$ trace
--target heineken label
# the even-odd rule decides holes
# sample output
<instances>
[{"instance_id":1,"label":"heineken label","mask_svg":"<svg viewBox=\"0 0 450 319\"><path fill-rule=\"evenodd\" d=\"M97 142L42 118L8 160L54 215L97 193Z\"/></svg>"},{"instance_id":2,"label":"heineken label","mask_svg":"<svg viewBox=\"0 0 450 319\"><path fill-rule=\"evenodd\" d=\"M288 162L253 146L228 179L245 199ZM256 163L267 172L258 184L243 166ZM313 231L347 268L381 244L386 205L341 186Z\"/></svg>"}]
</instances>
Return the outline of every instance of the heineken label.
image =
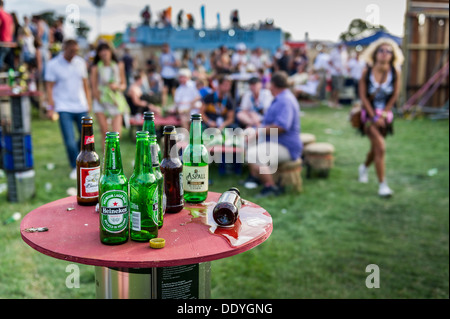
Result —
<instances>
[{"instance_id":1,"label":"heineken label","mask_svg":"<svg viewBox=\"0 0 450 319\"><path fill-rule=\"evenodd\" d=\"M183 182L183 187L184 191L189 192L203 192L208 191L208 166L183 166L183 173L184 177Z\"/></svg>"},{"instance_id":2,"label":"heineken label","mask_svg":"<svg viewBox=\"0 0 450 319\"><path fill-rule=\"evenodd\" d=\"M114 233L118 233L124 231L128 225L128 196L126 192L118 190L112 190L104 193L101 197L100 202L100 206L101 222L102 226L107 232Z\"/></svg>"}]
</instances>

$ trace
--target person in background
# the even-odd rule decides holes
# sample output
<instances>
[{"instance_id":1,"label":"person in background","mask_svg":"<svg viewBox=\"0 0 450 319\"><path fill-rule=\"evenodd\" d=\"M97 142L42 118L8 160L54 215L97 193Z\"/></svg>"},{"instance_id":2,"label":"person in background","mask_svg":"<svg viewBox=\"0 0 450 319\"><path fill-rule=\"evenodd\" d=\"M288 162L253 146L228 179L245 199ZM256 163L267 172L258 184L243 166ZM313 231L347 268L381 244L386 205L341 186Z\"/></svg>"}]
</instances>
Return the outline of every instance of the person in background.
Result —
<instances>
[{"instance_id":1,"label":"person in background","mask_svg":"<svg viewBox=\"0 0 450 319\"><path fill-rule=\"evenodd\" d=\"M250 171L250 175L245 184L250 183L262 183L263 187L258 197L265 197L273 195L280 195L282 191L275 183L273 176L274 170L276 171L278 164L299 159L301 155L303 147L302 143L299 137L300 133L300 108L297 100L289 89L288 76L286 72L280 71L273 74L271 81L270 89L274 99L271 105L264 116L261 127L266 129L266 137L264 142L254 143L259 134L256 130L254 135L249 135L249 144L246 157ZM270 129L277 129L277 142L270 140ZM260 157L259 154L269 155L268 162L264 162Z\"/></svg>"},{"instance_id":2,"label":"person in background","mask_svg":"<svg viewBox=\"0 0 450 319\"><path fill-rule=\"evenodd\" d=\"M171 50L169 44L164 43L162 47L162 53L159 60L160 65L161 69L160 73L162 78L163 78L164 86L162 98L162 106L164 107L167 103L168 93L173 97L177 85L176 81L177 71L178 66L179 68L179 63L175 57L175 56Z\"/></svg>"},{"instance_id":3,"label":"person in background","mask_svg":"<svg viewBox=\"0 0 450 319\"><path fill-rule=\"evenodd\" d=\"M219 49L217 53L214 58L215 58L215 60L213 64L215 68L216 73L219 74L231 74L232 72L232 68L230 55L229 55L227 47L224 45L219 48Z\"/></svg>"},{"instance_id":4,"label":"person in background","mask_svg":"<svg viewBox=\"0 0 450 319\"><path fill-rule=\"evenodd\" d=\"M29 63L35 59L36 57L36 49L34 43L34 37L30 28L29 18L25 16L24 19L24 24L22 29L22 33L20 36L22 43L22 58L25 63Z\"/></svg>"},{"instance_id":5,"label":"person in background","mask_svg":"<svg viewBox=\"0 0 450 319\"><path fill-rule=\"evenodd\" d=\"M147 76L144 82L143 88L145 86L144 94L147 94L153 96L153 104L161 104L162 100L162 94L164 86L163 80L160 74L156 70L156 66L151 63L147 63Z\"/></svg>"},{"instance_id":6,"label":"person in background","mask_svg":"<svg viewBox=\"0 0 450 319\"><path fill-rule=\"evenodd\" d=\"M175 91L174 102L176 107L177 113L180 118L181 124L184 129L189 130L190 126L190 115L195 113L199 113L199 108L201 105L201 97L198 91L194 82L190 80L191 76L190 69L184 68L179 70L178 75L178 79L179 85Z\"/></svg>"},{"instance_id":7,"label":"person in background","mask_svg":"<svg viewBox=\"0 0 450 319\"><path fill-rule=\"evenodd\" d=\"M239 73L245 73L246 71L247 66L248 62L247 53L246 55L247 50L246 46L244 43L240 43L236 45L236 50L233 54L231 58L231 63L233 71Z\"/></svg>"},{"instance_id":8,"label":"person in background","mask_svg":"<svg viewBox=\"0 0 450 319\"><path fill-rule=\"evenodd\" d=\"M283 45L279 51L274 55L274 61L273 65L275 71L283 71L289 74L291 63L292 65L292 58L291 54L290 47L286 45Z\"/></svg>"},{"instance_id":9,"label":"person in background","mask_svg":"<svg viewBox=\"0 0 450 319\"><path fill-rule=\"evenodd\" d=\"M4 1L0 0L0 42L8 42L12 43L13 39L14 31L14 24L12 16L8 13L4 11ZM12 48L5 46L0 46L0 71L2 70L4 63L5 58L10 52ZM11 64L10 67L14 67Z\"/></svg>"},{"instance_id":10,"label":"person in background","mask_svg":"<svg viewBox=\"0 0 450 319\"><path fill-rule=\"evenodd\" d=\"M370 140L371 147L366 157L365 163L361 164L358 169L359 173L359 182L364 183L368 183L368 169L371 164L374 163L379 184L378 195L384 197L392 196L393 192L388 185L385 175L385 156L386 150L385 139L388 134L393 134L393 114L392 110L398 98L401 86L400 82L401 76L400 67L404 59L402 52L398 46L393 40L386 38L381 38L370 45L364 53L364 60L370 65L363 71L359 85L359 93L363 107L362 114L362 120L363 126L362 133L367 135Z\"/></svg>"},{"instance_id":11,"label":"person in background","mask_svg":"<svg viewBox=\"0 0 450 319\"><path fill-rule=\"evenodd\" d=\"M330 53L329 66L329 70L331 75L332 85L332 89L331 96L329 104L330 107L335 108L340 107L339 102L339 94L343 87L344 83L344 73L345 65L344 61L345 61L344 53L345 49L343 44L339 43Z\"/></svg>"},{"instance_id":12,"label":"person in background","mask_svg":"<svg viewBox=\"0 0 450 319\"><path fill-rule=\"evenodd\" d=\"M134 58L131 56L129 48L125 48L124 50L124 54L122 58L122 61L124 65L126 81L128 88L130 85L131 79L133 75L134 69Z\"/></svg>"},{"instance_id":13,"label":"person in background","mask_svg":"<svg viewBox=\"0 0 450 319\"><path fill-rule=\"evenodd\" d=\"M218 85L217 90L204 97L202 107L200 111L203 116L203 123L208 127L218 128L222 130L227 127L233 126L235 113L231 95L230 96L231 84L231 78L226 75L220 75L218 78Z\"/></svg>"},{"instance_id":14,"label":"person in background","mask_svg":"<svg viewBox=\"0 0 450 319\"><path fill-rule=\"evenodd\" d=\"M80 149L81 127L81 118L88 115L91 110L91 97L88 80L88 74L86 64L83 58L77 55L79 48L78 43L74 40L69 39L64 42L63 47L63 51L50 61L46 70L45 76L48 104L47 116L52 119L54 111L59 114L59 122L62 135L70 165L72 170L69 176L75 181L77 176L76 169L76 159ZM74 124L76 125L79 138L75 139Z\"/></svg>"},{"instance_id":15,"label":"person in background","mask_svg":"<svg viewBox=\"0 0 450 319\"><path fill-rule=\"evenodd\" d=\"M143 82L145 75L143 72L138 72L133 76L134 81L129 87L126 94L128 103L130 108L131 115L142 114L147 111L152 111L156 113L156 114L160 114L161 110L160 108L151 103L150 99L144 95L142 90Z\"/></svg>"},{"instance_id":16,"label":"person in background","mask_svg":"<svg viewBox=\"0 0 450 319\"><path fill-rule=\"evenodd\" d=\"M195 80L197 89L202 99L206 96L212 92L212 90L207 84L207 80L203 78L200 77Z\"/></svg>"},{"instance_id":17,"label":"person in background","mask_svg":"<svg viewBox=\"0 0 450 319\"><path fill-rule=\"evenodd\" d=\"M327 74L328 70L329 54L325 52L325 45L320 44L316 47L319 52L314 61L313 68L317 73L319 78L318 97L322 102L326 101Z\"/></svg>"},{"instance_id":18,"label":"person in background","mask_svg":"<svg viewBox=\"0 0 450 319\"><path fill-rule=\"evenodd\" d=\"M93 66L92 66L90 79L93 92L93 110L96 116L104 139L108 130L108 125L107 118L112 118L112 131L121 133L123 114L128 112L129 107L123 93L126 88L125 72L123 62L119 61L109 45L106 43L100 43L97 48Z\"/></svg>"},{"instance_id":19,"label":"person in background","mask_svg":"<svg viewBox=\"0 0 450 319\"><path fill-rule=\"evenodd\" d=\"M53 37L51 31L50 33L50 28L47 23L39 14L36 18L36 27L37 34L35 38L39 39L40 46L39 48L41 59L42 69L41 78L43 78L45 73L45 69L47 64L51 57L50 50L50 45L53 41Z\"/></svg>"},{"instance_id":20,"label":"person in background","mask_svg":"<svg viewBox=\"0 0 450 319\"><path fill-rule=\"evenodd\" d=\"M355 99L359 101L359 82L363 71L365 67L365 62L360 60L360 53L357 51L353 51L347 64L349 76L353 80L353 84L355 89Z\"/></svg>"},{"instance_id":21,"label":"person in background","mask_svg":"<svg viewBox=\"0 0 450 319\"><path fill-rule=\"evenodd\" d=\"M249 91L245 92L242 97L239 111L236 116L242 126L243 125L245 128L250 127L259 127L263 119L265 113L272 103L273 97L269 89L262 89L262 83L259 77L254 77L249 80Z\"/></svg>"}]
</instances>

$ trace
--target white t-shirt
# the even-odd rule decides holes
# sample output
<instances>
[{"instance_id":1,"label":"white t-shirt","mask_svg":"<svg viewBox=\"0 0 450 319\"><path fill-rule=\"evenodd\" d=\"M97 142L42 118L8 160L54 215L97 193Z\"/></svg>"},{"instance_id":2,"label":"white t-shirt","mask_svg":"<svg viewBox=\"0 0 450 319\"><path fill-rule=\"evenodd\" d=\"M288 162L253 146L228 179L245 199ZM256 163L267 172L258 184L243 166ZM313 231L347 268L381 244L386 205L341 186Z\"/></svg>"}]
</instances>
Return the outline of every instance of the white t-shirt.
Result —
<instances>
[{"instance_id":1,"label":"white t-shirt","mask_svg":"<svg viewBox=\"0 0 450 319\"><path fill-rule=\"evenodd\" d=\"M334 48L330 53L330 62L332 62L332 66L331 64L329 70L332 76L340 76L344 74L344 58L342 52L338 48Z\"/></svg>"},{"instance_id":2,"label":"white t-shirt","mask_svg":"<svg viewBox=\"0 0 450 319\"><path fill-rule=\"evenodd\" d=\"M198 98L200 98L200 95L193 81L189 81L185 84L187 85L179 85L175 91L174 101L179 111L184 111L188 110L191 106L193 101Z\"/></svg>"},{"instance_id":3,"label":"white t-shirt","mask_svg":"<svg viewBox=\"0 0 450 319\"><path fill-rule=\"evenodd\" d=\"M163 52L160 57L161 73L161 77L167 79L172 79L176 77L177 73L177 68L172 65L176 60L174 54L171 52L164 54Z\"/></svg>"},{"instance_id":4,"label":"white t-shirt","mask_svg":"<svg viewBox=\"0 0 450 319\"><path fill-rule=\"evenodd\" d=\"M328 54L322 52L318 54L314 62L314 69L317 70L327 70L328 68L328 64L330 57Z\"/></svg>"},{"instance_id":5,"label":"white t-shirt","mask_svg":"<svg viewBox=\"0 0 450 319\"><path fill-rule=\"evenodd\" d=\"M75 56L69 63L64 57L62 52L48 63L45 74L45 81L54 82L53 91L53 96L55 111L60 112L80 113L88 111L88 105L83 84L83 79L87 79L88 75L87 71L86 62L81 57Z\"/></svg>"},{"instance_id":6,"label":"white t-shirt","mask_svg":"<svg viewBox=\"0 0 450 319\"><path fill-rule=\"evenodd\" d=\"M272 103L273 97L270 91L270 90L265 89L261 89L259 93L259 97L257 102L255 100L251 91L248 91L243 94L240 106L241 110L252 111L254 106L256 105L258 107L262 106L263 110L263 113L265 113Z\"/></svg>"}]
</instances>

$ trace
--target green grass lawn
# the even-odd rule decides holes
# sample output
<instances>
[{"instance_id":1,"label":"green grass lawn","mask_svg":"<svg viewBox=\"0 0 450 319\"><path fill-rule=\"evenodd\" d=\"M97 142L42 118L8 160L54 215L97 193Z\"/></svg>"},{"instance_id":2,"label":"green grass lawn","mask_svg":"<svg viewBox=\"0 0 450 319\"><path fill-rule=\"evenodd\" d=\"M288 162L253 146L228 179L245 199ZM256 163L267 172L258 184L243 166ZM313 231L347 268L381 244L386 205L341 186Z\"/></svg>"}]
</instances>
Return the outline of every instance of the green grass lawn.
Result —
<instances>
[{"instance_id":1,"label":"green grass lawn","mask_svg":"<svg viewBox=\"0 0 450 319\"><path fill-rule=\"evenodd\" d=\"M373 166L370 172L370 183L365 185L357 183L357 167L364 159L369 146L368 139L357 135L347 121L348 109L332 110L325 107L303 109L302 130L316 135L318 141L331 143L336 147L335 164L328 179L304 179L304 191L301 195L287 194L280 197L256 200L254 196L259 190L246 190L236 183L247 176L219 178L216 167L209 168L214 182L211 191L222 192L234 185L242 188L242 197L258 203L271 214L274 226L272 236L261 245L243 254L212 262L212 298L449 298L449 121L431 121L423 118L411 121L398 119L395 124L395 135L387 140L387 176L390 187L396 192L390 200L377 197L378 186ZM0 298L95 298L94 267L79 264L81 272L80 288L68 289L65 284L69 262L48 257L32 249L21 240L18 222L0 227ZM66 190L76 184L68 178L70 170L57 123L38 119L35 114L32 125L37 192L36 198L24 204L8 203L5 193L0 194L0 221L4 221L16 211L23 215L46 203L67 196ZM122 155L126 176L131 176L135 146L124 129L121 140ZM380 289L367 289L366 284L366 267L369 263L378 265L380 272ZM97 129L97 152L103 156L99 134ZM45 168L48 162L55 163L55 169L50 171ZM46 191L44 183L52 183L52 190ZM432 169L437 169L437 174L427 174Z\"/></svg>"}]
</instances>

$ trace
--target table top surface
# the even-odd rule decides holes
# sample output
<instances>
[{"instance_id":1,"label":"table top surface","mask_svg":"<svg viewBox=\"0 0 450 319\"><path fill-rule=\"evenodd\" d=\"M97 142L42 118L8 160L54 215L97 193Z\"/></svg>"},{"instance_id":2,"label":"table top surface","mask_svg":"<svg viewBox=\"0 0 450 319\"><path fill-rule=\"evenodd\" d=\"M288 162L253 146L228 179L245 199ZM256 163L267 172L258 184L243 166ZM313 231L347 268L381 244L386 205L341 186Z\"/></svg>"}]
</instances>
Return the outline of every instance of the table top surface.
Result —
<instances>
[{"instance_id":1,"label":"table top surface","mask_svg":"<svg viewBox=\"0 0 450 319\"><path fill-rule=\"evenodd\" d=\"M273 226L271 217L265 209L255 204L244 200L239 213L239 218L234 227L228 228L217 227L212 218L212 211L221 194L209 192L208 197L203 204L186 204L183 210L176 214L164 214L164 226L159 231L158 237L165 239L166 243L165 247L161 249L151 249L148 242L141 243L130 240L122 245L110 246L102 244L99 237L99 216L94 206L79 206L76 201L76 196L67 197L44 205L30 212L23 218L20 228L22 238L29 246L46 255L56 258L83 264L108 267L127 268L145 268L177 266L205 262L229 257L246 251L262 243L270 236ZM48 232L28 232L24 230L33 227L48 227Z\"/></svg>"}]
</instances>

